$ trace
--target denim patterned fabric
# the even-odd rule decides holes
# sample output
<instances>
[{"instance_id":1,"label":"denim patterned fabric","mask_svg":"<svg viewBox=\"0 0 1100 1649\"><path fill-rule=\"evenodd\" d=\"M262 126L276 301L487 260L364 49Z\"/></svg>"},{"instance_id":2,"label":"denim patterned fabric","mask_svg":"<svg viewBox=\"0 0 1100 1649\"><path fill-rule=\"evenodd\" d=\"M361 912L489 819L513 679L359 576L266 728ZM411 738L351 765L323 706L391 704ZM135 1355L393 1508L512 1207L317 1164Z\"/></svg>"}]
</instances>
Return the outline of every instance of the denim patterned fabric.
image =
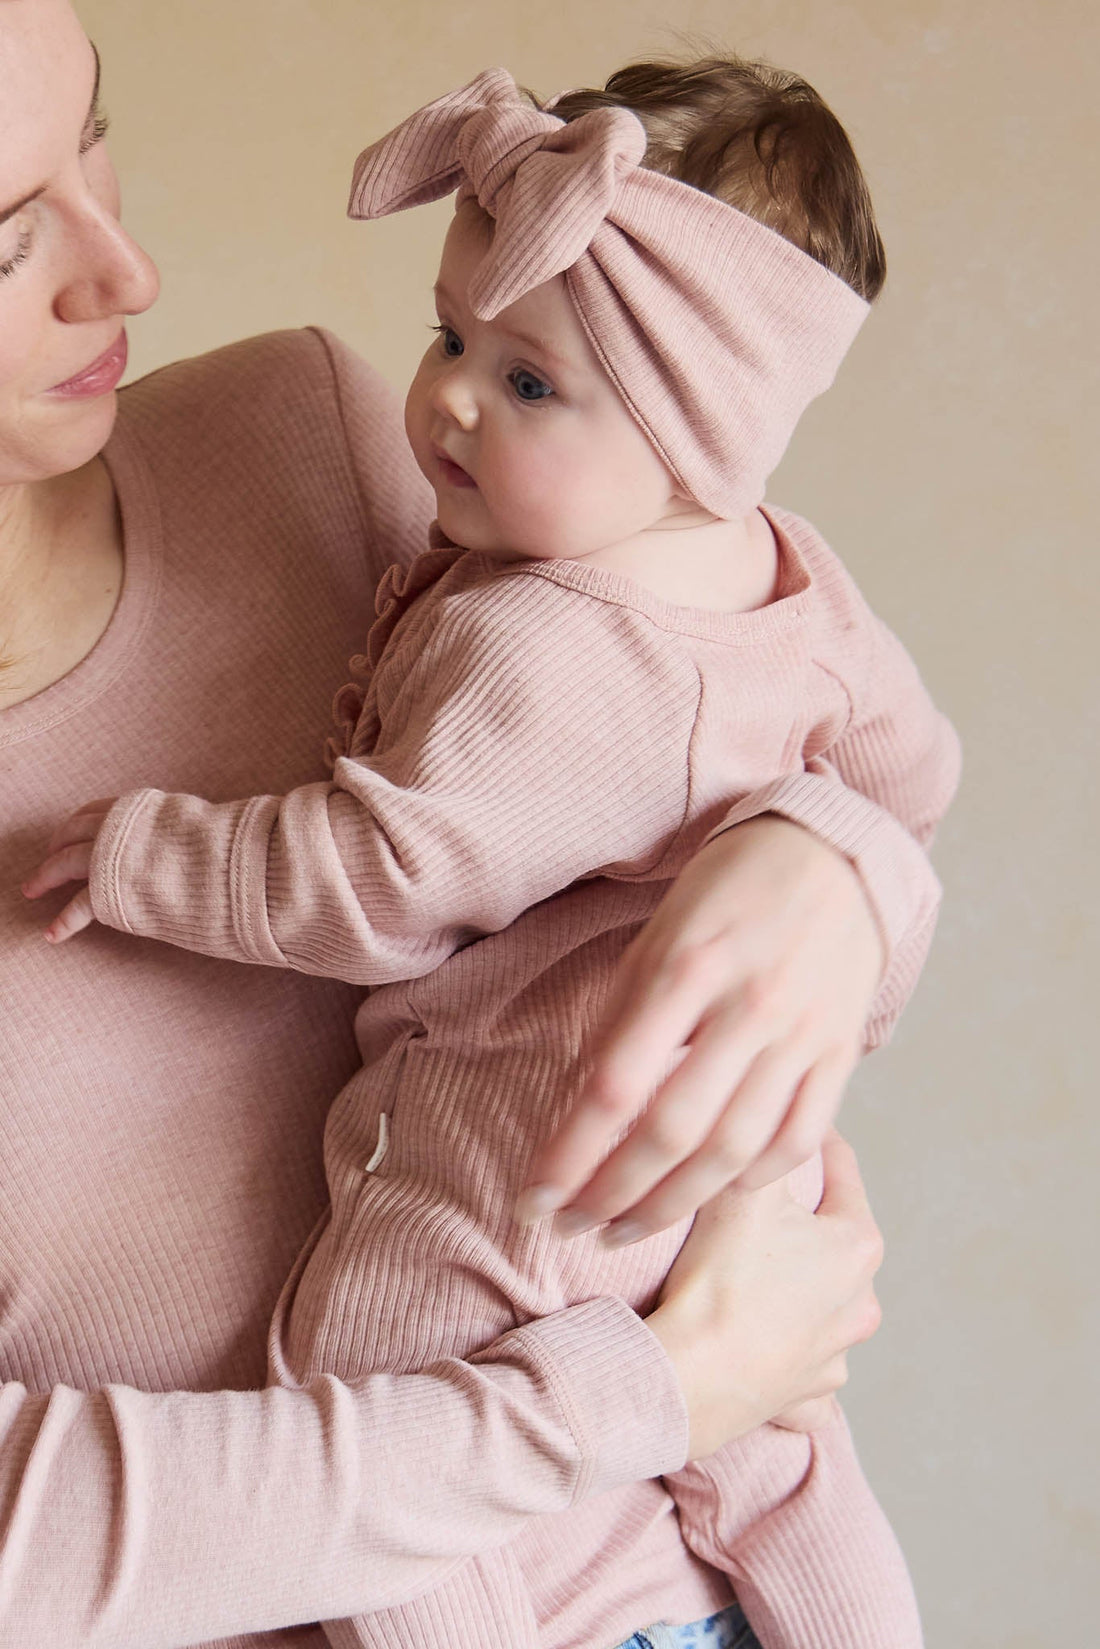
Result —
<instances>
[{"instance_id":1,"label":"denim patterned fabric","mask_svg":"<svg viewBox=\"0 0 1100 1649\"><path fill-rule=\"evenodd\" d=\"M652 1626L636 1633L618 1649L760 1649L759 1643L740 1608L736 1604L705 1620L681 1626Z\"/></svg>"}]
</instances>

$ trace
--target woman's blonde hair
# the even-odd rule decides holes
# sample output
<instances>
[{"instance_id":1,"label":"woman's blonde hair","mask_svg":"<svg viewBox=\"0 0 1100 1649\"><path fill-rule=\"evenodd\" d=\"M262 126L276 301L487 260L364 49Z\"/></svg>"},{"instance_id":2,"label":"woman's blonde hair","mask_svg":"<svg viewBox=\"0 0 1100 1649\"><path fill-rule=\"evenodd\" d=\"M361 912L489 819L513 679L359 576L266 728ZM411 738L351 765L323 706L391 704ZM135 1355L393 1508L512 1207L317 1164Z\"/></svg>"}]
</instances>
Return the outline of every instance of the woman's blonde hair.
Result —
<instances>
[{"instance_id":1,"label":"woman's blonde hair","mask_svg":"<svg viewBox=\"0 0 1100 1649\"><path fill-rule=\"evenodd\" d=\"M799 77L760 62L714 57L687 63L655 60L630 64L614 73L603 88L568 91L547 107L568 122L595 108L625 106L638 116L648 136L644 166L716 196L775 230L846 281L859 295L872 302L884 286L886 263L867 185L845 130L815 90Z\"/></svg>"}]
</instances>

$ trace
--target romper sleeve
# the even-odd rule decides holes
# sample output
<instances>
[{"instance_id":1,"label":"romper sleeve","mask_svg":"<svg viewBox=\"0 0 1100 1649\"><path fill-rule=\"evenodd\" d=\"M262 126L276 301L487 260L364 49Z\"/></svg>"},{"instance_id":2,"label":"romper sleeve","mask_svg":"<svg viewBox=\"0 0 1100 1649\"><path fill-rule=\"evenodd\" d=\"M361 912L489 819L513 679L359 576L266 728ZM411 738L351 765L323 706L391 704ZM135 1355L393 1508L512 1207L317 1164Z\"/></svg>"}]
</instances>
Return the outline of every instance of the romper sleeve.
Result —
<instances>
[{"instance_id":1,"label":"romper sleeve","mask_svg":"<svg viewBox=\"0 0 1100 1649\"><path fill-rule=\"evenodd\" d=\"M287 967L367 985L425 975L463 945L507 926L529 907L600 869L641 870L659 861L682 825L688 800L688 756L700 692L697 669L631 612L537 577L520 574L494 580L470 600L441 596L406 641L397 631L377 666L363 720L375 718L369 754L337 759L332 781L307 785L286 795L221 804L145 790L122 799L110 812L95 846L90 884L95 915L111 926L217 956Z\"/></svg>"},{"instance_id":2,"label":"romper sleeve","mask_svg":"<svg viewBox=\"0 0 1100 1649\"><path fill-rule=\"evenodd\" d=\"M656 1339L621 1301L592 1301L513 1332L468 1362L444 1361L417 1375L373 1375L351 1385L324 1376L301 1390L150 1394L114 1386L86 1394L63 1388L37 1395L14 1383L0 1387L0 1647L53 1643L69 1649L159 1649L390 1606L443 1579L460 1563L514 1536L527 1519L680 1465L686 1453L687 1420L674 1374Z\"/></svg>"},{"instance_id":3,"label":"romper sleeve","mask_svg":"<svg viewBox=\"0 0 1100 1649\"><path fill-rule=\"evenodd\" d=\"M878 921L886 947L886 967L864 1034L868 1049L886 1042L918 979L932 939L942 891L928 856L933 836L957 789L960 769L959 740L949 721L934 705L908 653L886 625L872 612L848 572L806 523L791 517L783 520L799 531L800 543L822 596L823 619L818 640L818 666L843 686L849 710L843 727L830 730L827 741L810 735L802 769L747 796L731 809L714 835L754 817L773 812L800 825L847 857L859 876Z\"/></svg>"}]
</instances>

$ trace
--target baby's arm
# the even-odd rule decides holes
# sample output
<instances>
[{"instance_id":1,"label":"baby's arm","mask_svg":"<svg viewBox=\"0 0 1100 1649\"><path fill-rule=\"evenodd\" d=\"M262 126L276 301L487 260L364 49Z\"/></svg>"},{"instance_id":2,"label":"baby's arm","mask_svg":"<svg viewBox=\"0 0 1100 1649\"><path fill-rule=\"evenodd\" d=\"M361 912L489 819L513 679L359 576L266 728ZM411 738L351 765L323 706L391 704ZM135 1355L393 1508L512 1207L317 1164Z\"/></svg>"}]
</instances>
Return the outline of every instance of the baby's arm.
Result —
<instances>
[{"instance_id":1,"label":"baby's arm","mask_svg":"<svg viewBox=\"0 0 1100 1649\"><path fill-rule=\"evenodd\" d=\"M941 890L925 850L958 782L958 739L929 696L904 648L869 610L855 583L815 533L790 518L816 579L827 586L831 622L822 635L823 664L850 680L850 714L842 727L812 740L804 755L804 770L749 795L733 807L626 952L599 1031L590 1076L569 1116L533 1162L524 1211L568 1208L589 1225L619 1219L628 1241L684 1219L733 1177L755 1185L777 1177L811 1154L836 1111L859 1051L885 1042L919 976L935 924ZM854 870L878 922L878 944L853 885Z\"/></svg>"},{"instance_id":2,"label":"baby's arm","mask_svg":"<svg viewBox=\"0 0 1100 1649\"><path fill-rule=\"evenodd\" d=\"M389 707L364 759L338 761L332 781L304 786L287 795L216 804L154 791L138 791L109 808L90 857L91 908L111 926L226 958L289 967L371 985L426 974L464 943L505 927L531 905L606 864L649 864L681 824L686 799L687 755L700 692L695 669L628 614L538 578L505 577L447 603L419 646L387 650L377 667L376 702ZM75 872L63 849L27 883L32 896Z\"/></svg>"}]
</instances>

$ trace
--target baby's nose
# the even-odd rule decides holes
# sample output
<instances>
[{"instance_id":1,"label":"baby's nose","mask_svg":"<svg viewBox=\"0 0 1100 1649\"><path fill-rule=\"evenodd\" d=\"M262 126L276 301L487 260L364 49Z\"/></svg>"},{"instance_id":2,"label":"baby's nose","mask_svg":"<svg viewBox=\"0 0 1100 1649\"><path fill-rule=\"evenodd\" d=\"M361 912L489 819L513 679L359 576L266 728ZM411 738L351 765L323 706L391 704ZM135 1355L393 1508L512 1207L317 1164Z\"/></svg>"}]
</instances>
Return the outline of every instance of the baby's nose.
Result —
<instances>
[{"instance_id":1,"label":"baby's nose","mask_svg":"<svg viewBox=\"0 0 1100 1649\"><path fill-rule=\"evenodd\" d=\"M474 430L478 421L477 399L467 376L457 367L442 373L436 382L433 398L437 410L464 430Z\"/></svg>"}]
</instances>

